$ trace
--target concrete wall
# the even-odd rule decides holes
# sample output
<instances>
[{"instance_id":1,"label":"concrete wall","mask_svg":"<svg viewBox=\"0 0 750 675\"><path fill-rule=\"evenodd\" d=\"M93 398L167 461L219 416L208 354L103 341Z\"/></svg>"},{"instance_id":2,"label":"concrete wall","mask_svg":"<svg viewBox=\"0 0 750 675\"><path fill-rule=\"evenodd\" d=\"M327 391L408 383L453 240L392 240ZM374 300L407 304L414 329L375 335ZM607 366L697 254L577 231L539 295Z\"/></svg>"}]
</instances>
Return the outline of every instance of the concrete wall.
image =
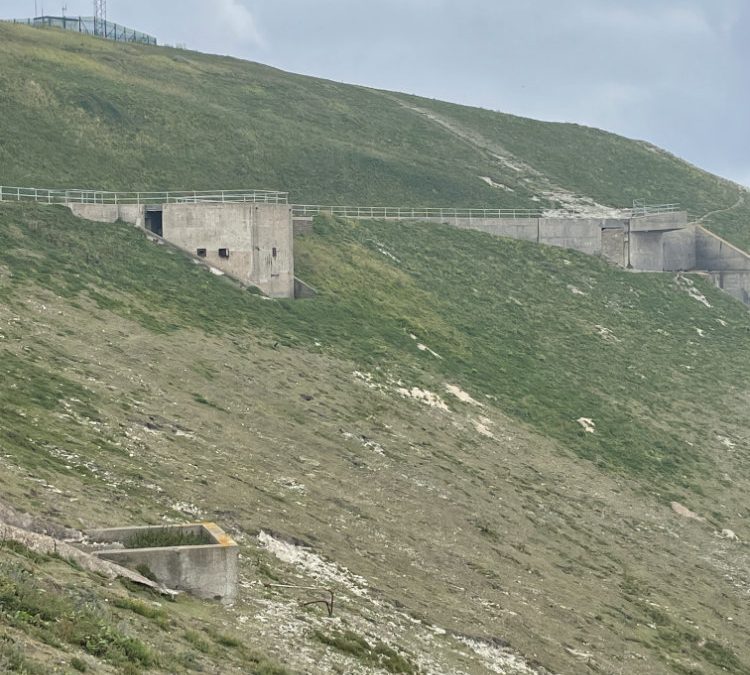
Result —
<instances>
[{"instance_id":1,"label":"concrete wall","mask_svg":"<svg viewBox=\"0 0 750 675\"><path fill-rule=\"evenodd\" d=\"M227 605L233 603L237 594L239 550L237 544L213 523L170 527L195 534L206 532L208 544L202 545L146 548L138 549L117 548L94 551L96 556L133 569L145 564L160 583L171 589L187 591L200 598L219 600ZM103 530L93 530L86 533L89 541L102 543L125 542L135 534L148 530L165 530L163 526L147 527L110 528Z\"/></svg>"},{"instance_id":2,"label":"concrete wall","mask_svg":"<svg viewBox=\"0 0 750 675\"><path fill-rule=\"evenodd\" d=\"M313 233L313 217L295 217L293 220L293 233L295 237L308 235Z\"/></svg>"},{"instance_id":3,"label":"concrete wall","mask_svg":"<svg viewBox=\"0 0 750 675\"><path fill-rule=\"evenodd\" d=\"M688 216L686 211L675 211L641 216L637 216L630 219L630 228L631 232L647 231L662 231L679 229L687 227L688 221Z\"/></svg>"},{"instance_id":4,"label":"concrete wall","mask_svg":"<svg viewBox=\"0 0 750 675\"><path fill-rule=\"evenodd\" d=\"M124 205L104 204L87 204L71 203L67 205L75 216L98 222L111 223L117 222L119 220L143 227L144 223L145 206L140 205L128 204Z\"/></svg>"},{"instance_id":5,"label":"concrete wall","mask_svg":"<svg viewBox=\"0 0 750 675\"><path fill-rule=\"evenodd\" d=\"M750 270L750 255L702 227L696 227L696 258L695 267L702 270L713 271L731 271Z\"/></svg>"},{"instance_id":6,"label":"concrete wall","mask_svg":"<svg viewBox=\"0 0 750 675\"><path fill-rule=\"evenodd\" d=\"M244 203L188 203L163 205L163 238L194 256L200 248L206 250L205 261L243 283L256 286L270 297L294 298L293 229L291 207L287 205ZM229 257L224 259L219 253L220 249L228 249Z\"/></svg>"},{"instance_id":7,"label":"concrete wall","mask_svg":"<svg viewBox=\"0 0 750 675\"><path fill-rule=\"evenodd\" d=\"M625 227L618 227L614 228L610 227L601 230L601 252L604 258L616 265L622 267L627 266L627 257L625 231Z\"/></svg>"},{"instance_id":8,"label":"concrete wall","mask_svg":"<svg viewBox=\"0 0 750 675\"><path fill-rule=\"evenodd\" d=\"M539 243L577 250L592 255L602 254L602 227L605 222L600 219L589 219L541 218L539 224Z\"/></svg>"},{"instance_id":9,"label":"concrete wall","mask_svg":"<svg viewBox=\"0 0 750 675\"><path fill-rule=\"evenodd\" d=\"M689 226L684 229L664 232L662 236L663 266L662 267L663 271L684 271L696 269L696 230L695 226Z\"/></svg>"},{"instance_id":10,"label":"concrete wall","mask_svg":"<svg viewBox=\"0 0 750 675\"><path fill-rule=\"evenodd\" d=\"M745 304L750 306L750 270L744 271L722 271L708 272L707 275L713 282L716 286Z\"/></svg>"}]
</instances>

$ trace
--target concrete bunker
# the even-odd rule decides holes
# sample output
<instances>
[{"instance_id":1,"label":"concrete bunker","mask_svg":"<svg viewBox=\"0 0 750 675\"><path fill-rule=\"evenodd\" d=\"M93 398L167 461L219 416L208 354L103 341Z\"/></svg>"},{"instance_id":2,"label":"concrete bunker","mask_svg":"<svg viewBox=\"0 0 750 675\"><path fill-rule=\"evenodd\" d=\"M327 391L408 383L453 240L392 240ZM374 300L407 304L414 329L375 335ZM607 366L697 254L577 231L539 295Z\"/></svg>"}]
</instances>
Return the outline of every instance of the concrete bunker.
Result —
<instances>
[{"instance_id":1,"label":"concrete bunker","mask_svg":"<svg viewBox=\"0 0 750 675\"><path fill-rule=\"evenodd\" d=\"M85 541L78 547L101 558L138 571L170 589L185 591L203 599L217 600L225 604L233 604L237 594L239 547L217 524L206 522L181 525L126 527L90 530L85 533Z\"/></svg>"}]
</instances>

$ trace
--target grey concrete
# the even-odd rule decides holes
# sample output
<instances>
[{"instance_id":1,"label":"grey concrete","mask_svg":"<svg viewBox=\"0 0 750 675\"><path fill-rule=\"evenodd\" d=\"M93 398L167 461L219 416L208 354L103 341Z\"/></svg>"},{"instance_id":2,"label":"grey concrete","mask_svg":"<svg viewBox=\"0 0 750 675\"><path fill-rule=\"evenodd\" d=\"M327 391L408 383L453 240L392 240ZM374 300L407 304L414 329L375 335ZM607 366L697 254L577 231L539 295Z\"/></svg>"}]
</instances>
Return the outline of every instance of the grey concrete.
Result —
<instances>
[{"instance_id":1,"label":"grey concrete","mask_svg":"<svg viewBox=\"0 0 750 675\"><path fill-rule=\"evenodd\" d=\"M447 219L431 218L429 219L417 219L444 223L462 229L472 229L488 233L493 235L528 241L538 241L539 233L539 218L525 218L521 219L507 218L494 219L490 218L451 218Z\"/></svg>"},{"instance_id":2,"label":"grey concrete","mask_svg":"<svg viewBox=\"0 0 750 675\"><path fill-rule=\"evenodd\" d=\"M750 270L739 270L737 271L721 271L707 272L706 274L713 282L716 286L745 304L750 306Z\"/></svg>"},{"instance_id":3,"label":"grey concrete","mask_svg":"<svg viewBox=\"0 0 750 675\"><path fill-rule=\"evenodd\" d=\"M663 258L662 271L684 271L696 269L696 226L689 226L683 229L664 232L662 236L662 246Z\"/></svg>"},{"instance_id":4,"label":"grey concrete","mask_svg":"<svg viewBox=\"0 0 750 675\"><path fill-rule=\"evenodd\" d=\"M67 205L75 216L98 222L111 223L121 221L140 226L144 225L145 206L141 205L129 204L120 205L110 204L92 204L70 203Z\"/></svg>"},{"instance_id":5,"label":"grey concrete","mask_svg":"<svg viewBox=\"0 0 750 675\"><path fill-rule=\"evenodd\" d=\"M643 271L655 271L659 272L663 271L664 264L663 245L663 234L660 232L645 232L631 232L629 235L629 247L628 266L634 270Z\"/></svg>"},{"instance_id":6,"label":"grey concrete","mask_svg":"<svg viewBox=\"0 0 750 675\"><path fill-rule=\"evenodd\" d=\"M239 548L236 543L214 523L200 523L191 525L114 528L86 531L89 549L98 557L132 569L145 564L160 583L169 588L186 591L201 598L219 600L225 604L233 604L237 593ZM207 544L203 545L145 548L124 548L120 546L108 548L107 544L126 544L134 535L150 530L162 531L166 529L173 529L205 536Z\"/></svg>"},{"instance_id":7,"label":"grey concrete","mask_svg":"<svg viewBox=\"0 0 750 675\"><path fill-rule=\"evenodd\" d=\"M696 255L695 268L710 271L733 271L750 270L750 255L702 227L696 227Z\"/></svg>"},{"instance_id":8,"label":"grey concrete","mask_svg":"<svg viewBox=\"0 0 750 675\"><path fill-rule=\"evenodd\" d=\"M601 252L604 257L612 263L620 267L625 267L627 264L627 254L626 247L625 228L621 226L616 228L607 228L601 230Z\"/></svg>"},{"instance_id":9,"label":"grey concrete","mask_svg":"<svg viewBox=\"0 0 750 675\"><path fill-rule=\"evenodd\" d=\"M539 243L577 250L592 255L602 254L602 240L601 233L603 223L602 219L542 218L539 225Z\"/></svg>"},{"instance_id":10,"label":"grey concrete","mask_svg":"<svg viewBox=\"0 0 750 675\"><path fill-rule=\"evenodd\" d=\"M194 256L200 250L205 249L205 260L211 265L243 283L255 286L271 297L294 298L294 271L292 214L290 205L245 203L187 203L163 205L163 238ZM220 250L228 251L228 257L221 257Z\"/></svg>"},{"instance_id":11,"label":"grey concrete","mask_svg":"<svg viewBox=\"0 0 750 675\"><path fill-rule=\"evenodd\" d=\"M311 299L317 297L317 290L308 284L295 277L294 284L294 295L295 299Z\"/></svg>"},{"instance_id":12,"label":"grey concrete","mask_svg":"<svg viewBox=\"0 0 750 675\"><path fill-rule=\"evenodd\" d=\"M683 211L675 211L641 216L636 216L630 219L630 228L631 232L651 231L663 231L680 229L685 228L688 224L688 219L687 212Z\"/></svg>"},{"instance_id":13,"label":"grey concrete","mask_svg":"<svg viewBox=\"0 0 750 675\"><path fill-rule=\"evenodd\" d=\"M295 237L309 235L313 233L313 217L294 217L293 222L293 233Z\"/></svg>"}]
</instances>

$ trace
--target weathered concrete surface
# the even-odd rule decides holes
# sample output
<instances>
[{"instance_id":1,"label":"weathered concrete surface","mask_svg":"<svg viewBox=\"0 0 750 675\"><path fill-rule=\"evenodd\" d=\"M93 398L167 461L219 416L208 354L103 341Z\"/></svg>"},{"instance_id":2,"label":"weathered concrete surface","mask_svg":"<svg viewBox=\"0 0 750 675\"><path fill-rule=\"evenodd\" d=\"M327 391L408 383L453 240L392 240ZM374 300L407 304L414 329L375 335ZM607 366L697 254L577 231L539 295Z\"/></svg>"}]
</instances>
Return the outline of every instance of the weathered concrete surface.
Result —
<instances>
[{"instance_id":1,"label":"weathered concrete surface","mask_svg":"<svg viewBox=\"0 0 750 675\"><path fill-rule=\"evenodd\" d=\"M182 526L164 526L111 528L86 532L89 543L125 543L135 535L148 531L162 531L166 529L174 529L193 534L205 535L207 544L199 545L132 549L126 548L106 548L95 551L95 555L123 566L135 568L140 565L146 565L160 583L171 588L187 591L200 598L220 600L223 604L233 604L237 594L239 549L236 543L214 523L198 523Z\"/></svg>"},{"instance_id":2,"label":"weathered concrete surface","mask_svg":"<svg viewBox=\"0 0 750 675\"><path fill-rule=\"evenodd\" d=\"M295 284L294 291L294 295L295 299L311 299L316 297L318 293L316 289L295 277L294 284Z\"/></svg>"},{"instance_id":3,"label":"weathered concrete surface","mask_svg":"<svg viewBox=\"0 0 750 675\"><path fill-rule=\"evenodd\" d=\"M664 232L662 236L663 263L662 267L664 271L684 271L696 269L696 226L687 226L686 228L678 230Z\"/></svg>"},{"instance_id":4,"label":"weathered concrete surface","mask_svg":"<svg viewBox=\"0 0 750 675\"><path fill-rule=\"evenodd\" d=\"M69 203L68 206L74 215L83 218L97 222L112 223L119 221L127 222L135 225L144 226L145 211L145 207L141 205L127 204L122 205L108 204L91 204Z\"/></svg>"},{"instance_id":5,"label":"weathered concrete surface","mask_svg":"<svg viewBox=\"0 0 750 675\"><path fill-rule=\"evenodd\" d=\"M704 228L699 226L696 230L696 255L695 268L710 271L733 271L750 270L750 255Z\"/></svg>"},{"instance_id":6,"label":"weathered concrete surface","mask_svg":"<svg viewBox=\"0 0 750 675\"><path fill-rule=\"evenodd\" d=\"M295 237L309 235L313 233L313 217L298 217L293 218L293 233Z\"/></svg>"},{"instance_id":7,"label":"weathered concrete surface","mask_svg":"<svg viewBox=\"0 0 750 675\"><path fill-rule=\"evenodd\" d=\"M714 271L705 273L712 281L716 286L745 304L750 306L750 270L743 271L739 270L737 271Z\"/></svg>"},{"instance_id":8,"label":"weathered concrete surface","mask_svg":"<svg viewBox=\"0 0 750 675\"><path fill-rule=\"evenodd\" d=\"M675 211L648 215L631 217L630 222L630 232L655 231L661 231L674 230L684 228L688 225L688 215L686 211Z\"/></svg>"},{"instance_id":9,"label":"weathered concrete surface","mask_svg":"<svg viewBox=\"0 0 750 675\"><path fill-rule=\"evenodd\" d=\"M0 540L16 542L39 554L56 554L64 559L77 564L82 568L90 572L101 574L109 579L126 578L137 583L174 596L174 592L168 590L134 571L110 561L103 560L96 556L80 550L72 545L49 536L28 531L24 529L0 522Z\"/></svg>"},{"instance_id":10,"label":"weathered concrete surface","mask_svg":"<svg viewBox=\"0 0 750 675\"><path fill-rule=\"evenodd\" d=\"M509 218L501 219L483 218L449 218L443 219L435 218L425 220L439 222L463 229L472 229L499 236L528 241L538 241L539 233L539 218L521 218L517 219Z\"/></svg>"},{"instance_id":11,"label":"weathered concrete surface","mask_svg":"<svg viewBox=\"0 0 750 675\"><path fill-rule=\"evenodd\" d=\"M624 267L627 265L627 258L625 229L622 225L618 227L609 227L601 230L601 250L602 256L617 266Z\"/></svg>"},{"instance_id":12,"label":"weathered concrete surface","mask_svg":"<svg viewBox=\"0 0 750 675\"><path fill-rule=\"evenodd\" d=\"M163 236L166 240L193 255L205 249L205 260L211 265L245 284L256 286L271 297L294 298L293 228L291 206L278 204L232 203L187 203L163 205ZM221 250L226 251L226 258L221 255Z\"/></svg>"},{"instance_id":13,"label":"weathered concrete surface","mask_svg":"<svg viewBox=\"0 0 750 675\"><path fill-rule=\"evenodd\" d=\"M539 243L577 250L592 255L602 254L602 225L606 222L599 219L582 218L578 219L554 218L541 218L539 225Z\"/></svg>"}]
</instances>

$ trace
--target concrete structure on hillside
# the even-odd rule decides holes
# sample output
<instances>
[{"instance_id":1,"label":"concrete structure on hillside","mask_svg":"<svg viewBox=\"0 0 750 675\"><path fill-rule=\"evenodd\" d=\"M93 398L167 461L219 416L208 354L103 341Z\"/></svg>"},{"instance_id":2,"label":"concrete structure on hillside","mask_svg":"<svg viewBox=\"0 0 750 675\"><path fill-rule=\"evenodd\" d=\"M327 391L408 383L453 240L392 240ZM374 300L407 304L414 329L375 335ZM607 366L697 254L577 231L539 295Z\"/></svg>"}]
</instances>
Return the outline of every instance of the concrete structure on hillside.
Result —
<instances>
[{"instance_id":1,"label":"concrete structure on hillside","mask_svg":"<svg viewBox=\"0 0 750 675\"><path fill-rule=\"evenodd\" d=\"M200 598L218 600L225 604L233 604L237 594L239 547L223 530L213 523L197 523L185 525L110 528L88 531L82 548L101 558L131 569L147 569L159 583L170 589L186 591ZM142 548L128 548L129 543L146 534L145 540L158 542L159 538L178 541L186 535L203 542L199 544L157 546Z\"/></svg>"},{"instance_id":2,"label":"concrete structure on hillside","mask_svg":"<svg viewBox=\"0 0 750 675\"><path fill-rule=\"evenodd\" d=\"M256 286L269 297L294 298L295 287L292 218L292 206L283 203L199 201L178 203L126 204L68 202L69 207L76 216L100 222L114 222L121 220L145 228L193 256L246 285Z\"/></svg>"},{"instance_id":3,"label":"concrete structure on hillside","mask_svg":"<svg viewBox=\"0 0 750 675\"><path fill-rule=\"evenodd\" d=\"M0 187L0 199L66 204L78 216L102 222L126 221L147 229L206 264L247 285L254 285L272 298L314 297L315 290L294 278L293 237L311 234L313 217L320 212L355 219L407 220L442 223L465 229L474 229L500 236L571 249L602 257L618 266L636 271L659 272L698 272L706 274L720 288L750 306L750 255L689 221L686 213L669 204L659 207L642 206L621 217L547 217L531 211L478 209L295 206L287 204L287 193L265 191L196 193L121 193L78 190L48 190Z\"/></svg>"},{"instance_id":4,"label":"concrete structure on hillside","mask_svg":"<svg viewBox=\"0 0 750 675\"><path fill-rule=\"evenodd\" d=\"M707 274L718 287L750 306L750 255L700 226L695 227L695 247L696 259L695 268Z\"/></svg>"},{"instance_id":5,"label":"concrete structure on hillside","mask_svg":"<svg viewBox=\"0 0 750 675\"><path fill-rule=\"evenodd\" d=\"M683 211L670 211L619 219L615 218L540 217L522 218L419 218L425 220L449 224L462 229L474 229L496 235L575 250L591 255L600 255L621 267L642 271L676 271L693 269L695 264L694 233L688 224L687 213ZM301 222L296 229L303 231Z\"/></svg>"}]
</instances>

